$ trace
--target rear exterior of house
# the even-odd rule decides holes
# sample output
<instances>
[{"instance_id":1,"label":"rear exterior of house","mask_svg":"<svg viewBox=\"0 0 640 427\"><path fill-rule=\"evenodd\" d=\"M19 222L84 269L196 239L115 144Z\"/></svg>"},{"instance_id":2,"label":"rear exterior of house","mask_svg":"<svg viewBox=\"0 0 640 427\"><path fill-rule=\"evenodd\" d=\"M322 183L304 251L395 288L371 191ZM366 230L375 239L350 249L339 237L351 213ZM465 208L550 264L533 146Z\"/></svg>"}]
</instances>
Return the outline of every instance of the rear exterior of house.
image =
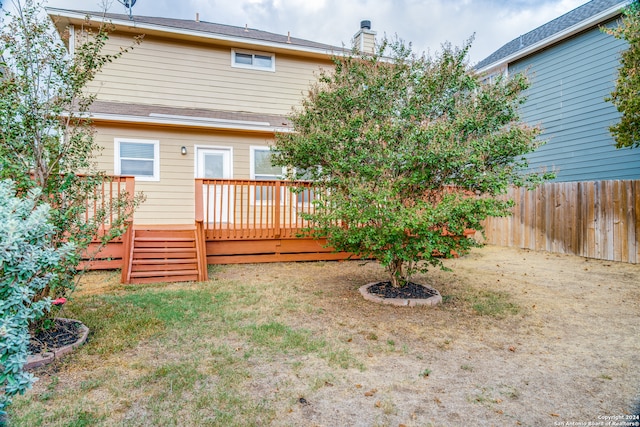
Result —
<instances>
[{"instance_id":1,"label":"rear exterior of house","mask_svg":"<svg viewBox=\"0 0 640 427\"><path fill-rule=\"evenodd\" d=\"M296 195L278 183L283 170L271 166L269 151L277 131L292 131L287 116L302 100L322 69L329 70L333 67L332 56L344 53L342 48L247 28L184 20L107 14L103 17L114 25L106 52L117 52L121 46L130 46L134 36L145 35L142 43L103 69L87 90L98 95L90 109L97 141L103 149L98 157L99 168L113 176L135 176L135 192L142 191L147 199L134 215L132 243L122 247L123 282L135 281L135 277L124 277L136 269L136 251L145 246L152 252L173 247L187 259L189 265L200 270L199 276L175 274L177 280L204 278L207 262L242 262L247 260L332 259L345 255L334 254L316 242L295 238L304 225L298 213L309 206L309 194ZM48 8L49 14L61 33L68 29L72 35L69 47L71 53L83 29L87 12ZM372 50L375 36L366 20L353 42ZM150 271L161 267L168 271L170 255L166 251L159 255L140 255L155 260L140 268ZM89 18L94 26L103 20L100 14ZM187 243L178 242L185 233L190 236ZM288 256L282 256L282 247L288 247ZM127 258L132 258L132 265L127 269ZM226 251L219 242L226 239ZM169 280L171 273L160 277ZM139 281L152 281L156 279L144 278Z\"/></svg>"}]
</instances>

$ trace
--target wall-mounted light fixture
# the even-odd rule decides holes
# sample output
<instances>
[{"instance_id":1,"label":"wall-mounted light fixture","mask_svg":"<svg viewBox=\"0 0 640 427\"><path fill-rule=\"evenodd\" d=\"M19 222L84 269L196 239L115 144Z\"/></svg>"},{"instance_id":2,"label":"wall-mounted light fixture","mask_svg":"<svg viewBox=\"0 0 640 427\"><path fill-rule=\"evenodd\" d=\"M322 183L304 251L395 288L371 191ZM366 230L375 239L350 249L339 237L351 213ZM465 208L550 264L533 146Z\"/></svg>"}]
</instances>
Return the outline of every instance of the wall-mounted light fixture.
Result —
<instances>
[{"instance_id":1,"label":"wall-mounted light fixture","mask_svg":"<svg viewBox=\"0 0 640 427\"><path fill-rule=\"evenodd\" d=\"M187 154L187 150L186 146L182 146L181 149L181 153L182 155L186 155Z\"/></svg>"}]
</instances>

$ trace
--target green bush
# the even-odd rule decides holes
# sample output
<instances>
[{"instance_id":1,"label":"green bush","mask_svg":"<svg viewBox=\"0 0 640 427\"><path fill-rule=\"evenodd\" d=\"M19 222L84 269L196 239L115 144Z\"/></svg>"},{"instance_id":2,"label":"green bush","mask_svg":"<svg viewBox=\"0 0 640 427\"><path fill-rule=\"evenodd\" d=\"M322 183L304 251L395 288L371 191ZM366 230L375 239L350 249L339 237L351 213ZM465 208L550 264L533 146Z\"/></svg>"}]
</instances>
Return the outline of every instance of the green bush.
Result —
<instances>
[{"instance_id":1,"label":"green bush","mask_svg":"<svg viewBox=\"0 0 640 427\"><path fill-rule=\"evenodd\" d=\"M39 190L31 191L23 197L16 195L15 185L11 180L0 181L0 265L2 269L2 275L0 279L0 417L6 416L5 409L11 402L11 397L28 389L35 379L33 375L23 370L28 355L29 333L29 323L44 315L51 308L51 300L47 298L37 300L36 295L49 284L59 263L74 250L73 244L64 244L55 249L51 242L56 230L50 221L50 206L46 204L38 204Z\"/></svg>"}]
</instances>

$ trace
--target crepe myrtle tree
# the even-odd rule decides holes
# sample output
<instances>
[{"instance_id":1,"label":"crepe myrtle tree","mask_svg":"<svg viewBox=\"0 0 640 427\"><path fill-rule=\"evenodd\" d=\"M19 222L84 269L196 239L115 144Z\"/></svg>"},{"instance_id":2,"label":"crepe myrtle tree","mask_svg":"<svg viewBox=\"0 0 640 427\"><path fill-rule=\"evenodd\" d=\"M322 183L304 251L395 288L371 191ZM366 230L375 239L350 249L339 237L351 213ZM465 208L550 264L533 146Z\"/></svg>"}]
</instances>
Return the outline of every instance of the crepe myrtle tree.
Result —
<instances>
[{"instance_id":1,"label":"crepe myrtle tree","mask_svg":"<svg viewBox=\"0 0 640 427\"><path fill-rule=\"evenodd\" d=\"M603 27L603 31L619 39L627 41L629 45L627 50L623 51L621 55L621 65L618 71L618 75L614 89L606 100L612 102L621 114L620 122L612 125L609 129L616 142L616 148L630 147L635 148L640 146L640 87L640 2L636 0L622 10L622 17L617 27Z\"/></svg>"},{"instance_id":2,"label":"crepe myrtle tree","mask_svg":"<svg viewBox=\"0 0 640 427\"><path fill-rule=\"evenodd\" d=\"M51 241L55 248L71 242L75 251L51 268L54 274L51 279L34 297L34 301L50 296L63 296L75 286L76 267L100 228L113 219L107 212L116 210L120 213L103 237L106 242L123 231L122 225L131 215L140 198L125 194L119 194L111 206L102 205L98 198L102 195L95 191L107 178L95 168L94 156L99 151L88 112L95 97L85 91L85 87L105 65L119 57L133 46L137 41L113 54L101 53L108 40L109 25L76 27L76 37L73 55L69 54L64 43L69 34L64 35L61 39L39 0L12 0L11 11L7 10L0 19L0 179L12 178L18 194L25 194L37 187L40 201L51 205L50 219L55 231ZM100 206L87 216L88 206Z\"/></svg>"},{"instance_id":3,"label":"crepe myrtle tree","mask_svg":"<svg viewBox=\"0 0 640 427\"><path fill-rule=\"evenodd\" d=\"M277 134L272 163L288 168L288 179L308 179L316 186L313 212L305 216L313 224L308 231L317 237L326 237L329 244L337 250L377 259L386 269L394 286L404 286L417 271L425 272L429 266L442 266L441 257L465 253L478 243L462 237L466 229L482 230L481 221L490 216L508 215L513 202L496 197L506 192L509 185L535 185L545 178L542 173L522 173L528 162L522 157L540 144L536 137L539 131L520 122L516 107L524 101L520 94L528 85L522 74L485 81L468 67L466 57L472 40L459 49L446 43L435 57L412 54L411 47L398 40L384 40L374 55L356 53L334 57L335 69L321 72L302 105L290 115L295 132Z\"/></svg>"}]
</instances>

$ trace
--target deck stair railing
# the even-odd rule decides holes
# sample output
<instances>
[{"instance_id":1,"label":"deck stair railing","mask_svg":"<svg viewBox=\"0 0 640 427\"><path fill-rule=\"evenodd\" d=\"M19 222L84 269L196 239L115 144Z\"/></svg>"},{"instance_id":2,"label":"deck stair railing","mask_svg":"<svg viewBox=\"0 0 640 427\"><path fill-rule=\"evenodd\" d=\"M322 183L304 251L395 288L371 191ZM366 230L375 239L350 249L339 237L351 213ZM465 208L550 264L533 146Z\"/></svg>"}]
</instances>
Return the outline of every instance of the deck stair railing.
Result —
<instances>
[{"instance_id":1,"label":"deck stair railing","mask_svg":"<svg viewBox=\"0 0 640 427\"><path fill-rule=\"evenodd\" d=\"M127 198L133 198L135 194L135 178L131 176L112 176L106 175L103 181L95 186L93 196L88 200L84 214L84 220L89 221L99 213L104 216L104 223L99 230L95 240L88 248L80 267L84 267L88 263L89 269L106 269L122 267L122 278L128 277L130 267L130 260L128 256L132 242L132 217L123 222L122 218L126 215L130 215L130 212L125 212L126 207L117 201L120 195L126 194ZM126 227L124 234L112 241L105 247L101 247L100 240L114 226Z\"/></svg>"}]
</instances>

